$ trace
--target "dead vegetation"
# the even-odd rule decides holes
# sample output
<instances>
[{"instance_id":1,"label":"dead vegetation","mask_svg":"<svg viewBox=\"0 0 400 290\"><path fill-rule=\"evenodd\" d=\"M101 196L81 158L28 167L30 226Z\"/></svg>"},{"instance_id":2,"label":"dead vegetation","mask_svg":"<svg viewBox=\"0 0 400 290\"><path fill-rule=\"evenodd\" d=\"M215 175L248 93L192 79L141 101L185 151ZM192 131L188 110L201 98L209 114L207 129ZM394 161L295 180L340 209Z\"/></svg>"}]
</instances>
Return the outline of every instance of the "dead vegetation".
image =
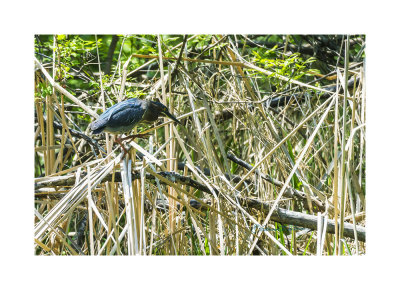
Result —
<instances>
[{"instance_id":1,"label":"dead vegetation","mask_svg":"<svg viewBox=\"0 0 400 290\"><path fill-rule=\"evenodd\" d=\"M55 38L53 55L50 60L36 56L35 91L35 254L40 255L351 255L365 253L365 84L363 59L353 51L352 44L364 45L364 37L330 36L325 55L315 54L320 70L316 73L303 55L296 55L295 50L307 53L313 46L281 42L271 49L270 41L258 42L249 36L210 36L200 48L192 42L205 36L179 37L178 45L168 45L168 36L154 37L156 51L153 55L133 52L125 58L118 57L109 74L94 74L89 77L97 81L98 90L71 90L65 85L62 46L63 39ZM166 119L148 127L139 125L137 132L152 133L149 139L138 139L129 143L130 155L125 157L110 134L103 134L98 138L90 135L87 126L102 110L128 97L149 98L163 102L184 126L179 126ZM97 53L93 62L104 62ZM145 71L155 71L154 75L142 76ZM127 41L133 36L123 36L118 41ZM338 66L328 62L336 57ZM260 51L270 51L265 55L260 55Z\"/></svg>"}]
</instances>

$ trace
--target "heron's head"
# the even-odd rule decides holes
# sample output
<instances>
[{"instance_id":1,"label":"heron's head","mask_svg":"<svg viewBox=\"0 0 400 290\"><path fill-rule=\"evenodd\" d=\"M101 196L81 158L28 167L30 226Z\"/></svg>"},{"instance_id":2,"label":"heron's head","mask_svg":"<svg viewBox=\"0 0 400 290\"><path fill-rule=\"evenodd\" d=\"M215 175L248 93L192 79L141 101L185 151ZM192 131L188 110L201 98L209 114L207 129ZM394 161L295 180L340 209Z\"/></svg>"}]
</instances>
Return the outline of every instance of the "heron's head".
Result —
<instances>
[{"instance_id":1,"label":"heron's head","mask_svg":"<svg viewBox=\"0 0 400 290\"><path fill-rule=\"evenodd\" d=\"M151 106L153 111L154 110L158 115L162 115L171 119L175 122L179 124L181 124L176 118L175 116L171 114L166 106L159 102L155 101L151 101Z\"/></svg>"}]
</instances>

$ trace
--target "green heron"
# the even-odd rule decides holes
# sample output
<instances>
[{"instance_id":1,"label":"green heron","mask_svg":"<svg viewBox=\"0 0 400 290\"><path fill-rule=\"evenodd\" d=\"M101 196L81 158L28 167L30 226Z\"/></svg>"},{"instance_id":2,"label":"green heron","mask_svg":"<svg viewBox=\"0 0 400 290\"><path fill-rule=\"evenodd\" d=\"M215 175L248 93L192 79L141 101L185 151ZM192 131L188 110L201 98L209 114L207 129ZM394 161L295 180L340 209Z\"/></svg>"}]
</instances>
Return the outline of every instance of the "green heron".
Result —
<instances>
[{"instance_id":1,"label":"green heron","mask_svg":"<svg viewBox=\"0 0 400 290\"><path fill-rule=\"evenodd\" d=\"M144 100L136 98L131 98L129 99L114 105L101 114L98 119L89 125L93 134L99 134L104 131L109 133L116 134L128 133L137 125L140 123L150 123L156 121L161 116L167 117L179 124L182 124L169 112L167 107L161 103L156 101ZM116 141L121 145L126 154L127 152L121 142L123 140L146 136L147 134L130 135L122 139L116 137Z\"/></svg>"}]
</instances>

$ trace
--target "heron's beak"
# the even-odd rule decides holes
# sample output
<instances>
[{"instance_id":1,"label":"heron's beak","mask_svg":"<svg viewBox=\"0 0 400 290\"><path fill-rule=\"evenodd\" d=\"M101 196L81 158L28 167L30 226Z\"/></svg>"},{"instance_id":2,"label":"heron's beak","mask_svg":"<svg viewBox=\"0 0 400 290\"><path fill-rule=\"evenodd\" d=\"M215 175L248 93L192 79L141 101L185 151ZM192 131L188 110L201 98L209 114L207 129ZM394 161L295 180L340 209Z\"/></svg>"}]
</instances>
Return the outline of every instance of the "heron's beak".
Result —
<instances>
[{"instance_id":1,"label":"heron's beak","mask_svg":"<svg viewBox=\"0 0 400 290\"><path fill-rule=\"evenodd\" d=\"M177 123L181 125L182 125L176 118L176 117L167 111L162 113L166 114L164 115L168 117Z\"/></svg>"}]
</instances>

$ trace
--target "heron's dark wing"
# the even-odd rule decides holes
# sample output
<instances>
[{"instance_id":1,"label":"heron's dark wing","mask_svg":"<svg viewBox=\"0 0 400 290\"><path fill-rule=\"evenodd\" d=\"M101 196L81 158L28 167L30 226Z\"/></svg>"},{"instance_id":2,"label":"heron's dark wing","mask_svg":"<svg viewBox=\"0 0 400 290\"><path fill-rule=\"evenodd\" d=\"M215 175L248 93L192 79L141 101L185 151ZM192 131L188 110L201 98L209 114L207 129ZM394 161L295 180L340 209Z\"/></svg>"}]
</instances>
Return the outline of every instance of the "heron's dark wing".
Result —
<instances>
[{"instance_id":1,"label":"heron's dark wing","mask_svg":"<svg viewBox=\"0 0 400 290\"><path fill-rule=\"evenodd\" d=\"M130 126L134 127L133 126L140 121L143 115L144 111L142 107L143 101L139 99L133 98L120 103L116 104L108 109L94 122L90 124L90 128L93 132L95 134L101 133L105 128L125 128Z\"/></svg>"},{"instance_id":2,"label":"heron's dark wing","mask_svg":"<svg viewBox=\"0 0 400 290\"><path fill-rule=\"evenodd\" d=\"M90 124L90 128L93 132L94 134L98 134L102 132L106 126L108 121L110 118L112 114L120 103L118 103L109 108L104 112L100 115L98 119Z\"/></svg>"},{"instance_id":3,"label":"heron's dark wing","mask_svg":"<svg viewBox=\"0 0 400 290\"><path fill-rule=\"evenodd\" d=\"M142 103L136 102L127 102L113 112L110 117L107 123L107 127L117 128L118 127L125 127L134 126L141 121L145 110L142 106Z\"/></svg>"}]
</instances>

